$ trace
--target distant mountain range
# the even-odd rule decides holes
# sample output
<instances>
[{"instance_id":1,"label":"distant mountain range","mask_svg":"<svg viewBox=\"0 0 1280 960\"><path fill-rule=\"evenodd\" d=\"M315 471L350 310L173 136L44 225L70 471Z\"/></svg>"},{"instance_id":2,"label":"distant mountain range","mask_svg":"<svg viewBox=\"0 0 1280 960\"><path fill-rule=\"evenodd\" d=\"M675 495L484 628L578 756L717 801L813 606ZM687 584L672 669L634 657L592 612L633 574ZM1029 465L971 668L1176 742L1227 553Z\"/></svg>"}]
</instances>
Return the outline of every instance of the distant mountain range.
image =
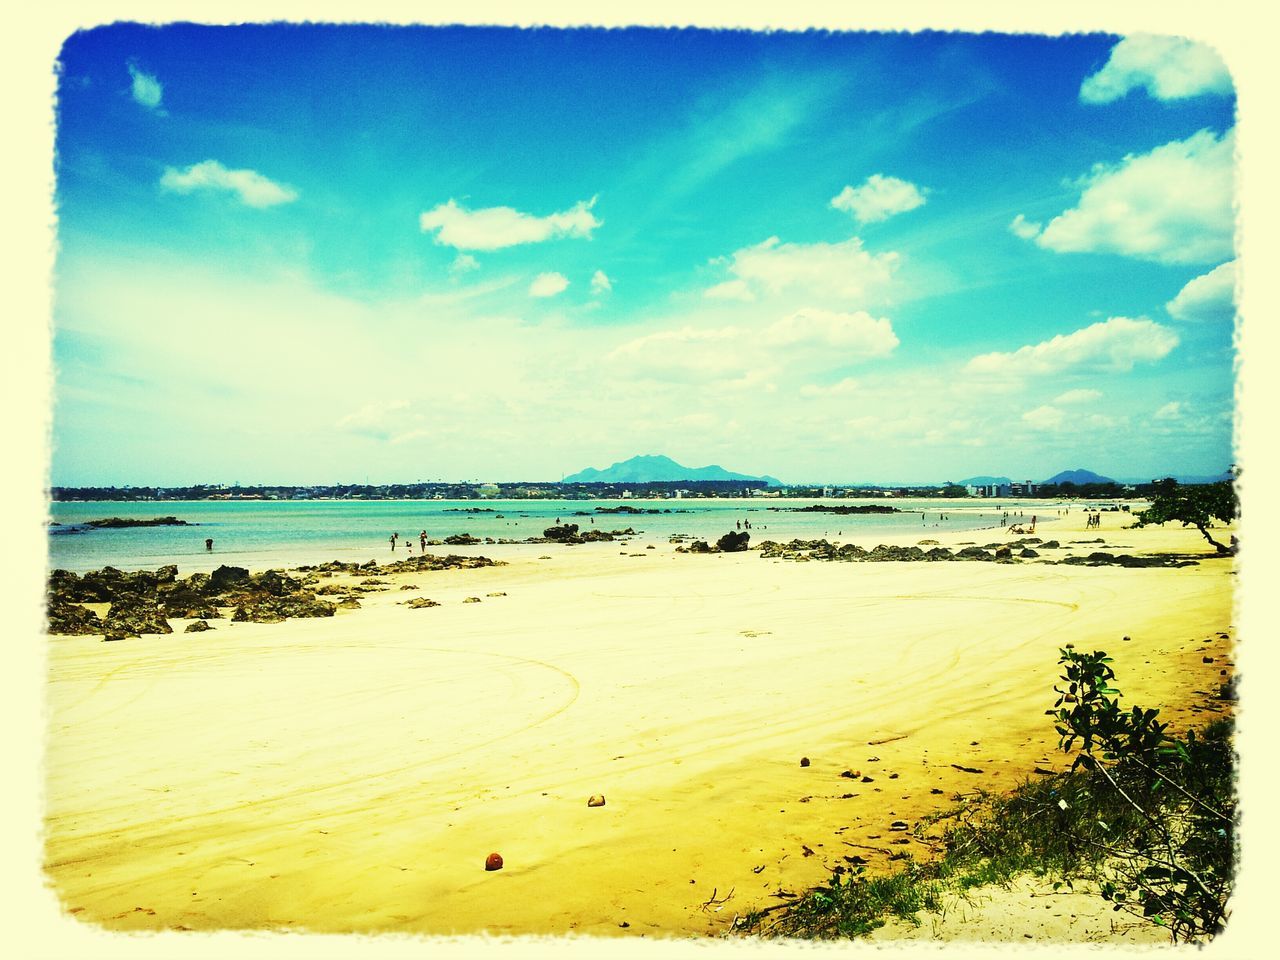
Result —
<instances>
[{"instance_id":1,"label":"distant mountain range","mask_svg":"<svg viewBox=\"0 0 1280 960\"><path fill-rule=\"evenodd\" d=\"M963 486L979 486L1006 485L1012 482L1009 477L983 476L976 476L957 481L958 485Z\"/></svg>"},{"instance_id":2,"label":"distant mountain range","mask_svg":"<svg viewBox=\"0 0 1280 960\"><path fill-rule=\"evenodd\" d=\"M603 470L587 468L564 478L564 483L589 483L593 482L614 483L701 481L764 481L770 486L781 486L780 480L767 476L752 476L728 471L717 465L694 468L684 466L664 455L640 455L614 464Z\"/></svg>"}]
</instances>

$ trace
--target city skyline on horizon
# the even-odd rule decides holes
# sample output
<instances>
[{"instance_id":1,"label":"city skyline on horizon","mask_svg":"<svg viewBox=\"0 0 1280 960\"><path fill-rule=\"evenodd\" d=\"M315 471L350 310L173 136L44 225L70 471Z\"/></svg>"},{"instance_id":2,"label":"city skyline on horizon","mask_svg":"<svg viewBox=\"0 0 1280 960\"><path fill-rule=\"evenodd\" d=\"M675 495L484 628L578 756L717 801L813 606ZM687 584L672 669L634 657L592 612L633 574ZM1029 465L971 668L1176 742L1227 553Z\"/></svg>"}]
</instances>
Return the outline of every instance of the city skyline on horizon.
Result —
<instances>
[{"instance_id":1,"label":"city skyline on horizon","mask_svg":"<svg viewBox=\"0 0 1280 960\"><path fill-rule=\"evenodd\" d=\"M798 483L873 473L924 483L990 473L1034 479L1045 461L1109 475L1217 475L1234 461L1235 97L1228 69L1209 48L1175 38L1007 35L260 25L222 27L110 25L70 36L60 62L57 121L58 254L55 281L52 486L186 485L214 475L323 483L319 476L556 476L656 449L678 460Z\"/></svg>"}]
</instances>

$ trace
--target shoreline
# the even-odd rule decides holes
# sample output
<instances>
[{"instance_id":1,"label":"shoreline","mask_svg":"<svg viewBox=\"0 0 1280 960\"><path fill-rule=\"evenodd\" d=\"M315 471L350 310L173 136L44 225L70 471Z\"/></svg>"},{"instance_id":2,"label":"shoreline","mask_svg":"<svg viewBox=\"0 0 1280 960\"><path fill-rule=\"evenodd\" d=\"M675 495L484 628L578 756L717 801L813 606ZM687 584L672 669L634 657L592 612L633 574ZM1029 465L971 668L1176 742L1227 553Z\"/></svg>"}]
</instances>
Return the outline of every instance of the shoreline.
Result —
<instances>
[{"instance_id":1,"label":"shoreline","mask_svg":"<svg viewBox=\"0 0 1280 960\"><path fill-rule=\"evenodd\" d=\"M915 820L961 791L1007 787L1039 766L1057 768L1052 727L1044 717L1060 645L1094 646L1115 655L1126 696L1179 725L1195 720L1197 695L1233 657L1232 560L1218 560L1195 529L1085 530L1083 514L1041 525L1037 537L1103 541L1139 552L1199 553L1206 561L1195 567L1121 570L1037 563L796 563L745 553L699 555L619 544L530 545L552 559L519 556L498 567L385 576L389 590L362 596L363 609L277 624L213 622L216 631L193 638L180 632L103 645L95 636L49 638L48 876L74 916L115 929L254 929L671 936L723 933L735 914L820 882L854 843L885 847L891 819ZM982 530L924 534L954 547ZM504 854L504 870L486 874L482 860L492 850ZM441 606L413 611L399 601L421 594ZM920 533L874 538L913 545ZM871 855L873 869L889 868L888 856ZM595 792L607 797L601 809L585 805Z\"/></svg>"}]
</instances>

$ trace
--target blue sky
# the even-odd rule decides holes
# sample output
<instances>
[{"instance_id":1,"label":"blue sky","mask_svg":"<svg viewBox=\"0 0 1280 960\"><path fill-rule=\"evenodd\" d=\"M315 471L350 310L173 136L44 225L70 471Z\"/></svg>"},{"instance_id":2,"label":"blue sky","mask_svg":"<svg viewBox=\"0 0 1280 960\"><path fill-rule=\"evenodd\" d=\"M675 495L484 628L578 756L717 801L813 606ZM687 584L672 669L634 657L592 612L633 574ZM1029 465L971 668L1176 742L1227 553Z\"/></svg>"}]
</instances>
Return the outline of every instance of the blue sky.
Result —
<instances>
[{"instance_id":1,"label":"blue sky","mask_svg":"<svg viewBox=\"0 0 1280 960\"><path fill-rule=\"evenodd\" d=\"M550 479L645 452L793 480L931 482L989 473L1036 479L1076 466L1119 477L1221 472L1233 459L1235 100L1230 76L1212 49L1172 37L747 32L256 25L235 27L110 25L70 36L58 64L53 484Z\"/></svg>"}]
</instances>

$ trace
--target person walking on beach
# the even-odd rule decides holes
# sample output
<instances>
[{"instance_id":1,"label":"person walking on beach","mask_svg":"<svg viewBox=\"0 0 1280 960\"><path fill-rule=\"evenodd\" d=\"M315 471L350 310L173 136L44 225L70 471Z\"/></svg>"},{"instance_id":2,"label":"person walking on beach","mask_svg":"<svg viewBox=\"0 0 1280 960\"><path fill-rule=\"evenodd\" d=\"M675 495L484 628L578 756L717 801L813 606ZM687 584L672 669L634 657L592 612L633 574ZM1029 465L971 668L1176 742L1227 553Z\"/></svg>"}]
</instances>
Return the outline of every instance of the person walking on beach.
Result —
<instances>
[{"instance_id":1,"label":"person walking on beach","mask_svg":"<svg viewBox=\"0 0 1280 960\"><path fill-rule=\"evenodd\" d=\"M427 535L424 529L420 534L419 540L420 546L420 552L425 552L425 548L427 544Z\"/></svg>"}]
</instances>

